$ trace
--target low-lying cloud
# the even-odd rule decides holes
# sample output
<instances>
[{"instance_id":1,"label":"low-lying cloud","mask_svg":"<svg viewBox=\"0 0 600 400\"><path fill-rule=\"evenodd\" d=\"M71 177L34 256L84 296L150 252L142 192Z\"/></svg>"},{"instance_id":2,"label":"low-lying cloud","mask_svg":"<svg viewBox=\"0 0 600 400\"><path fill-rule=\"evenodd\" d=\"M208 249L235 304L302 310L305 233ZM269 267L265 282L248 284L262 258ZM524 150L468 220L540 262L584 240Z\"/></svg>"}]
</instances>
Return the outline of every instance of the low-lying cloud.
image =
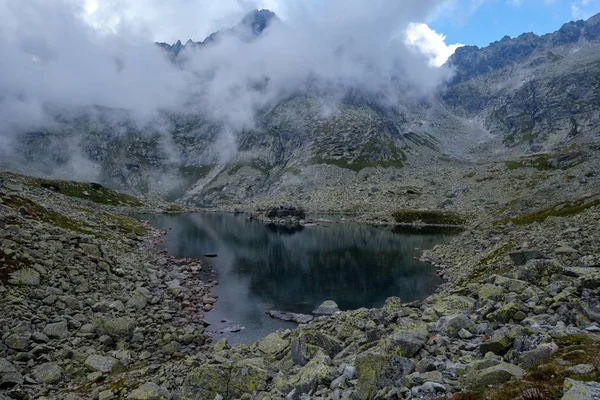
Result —
<instances>
[{"instance_id":1,"label":"low-lying cloud","mask_svg":"<svg viewBox=\"0 0 600 400\"><path fill-rule=\"evenodd\" d=\"M154 123L160 112L189 114L202 113L222 124L228 133L252 127L256 112L298 92L312 93L341 91L351 88L376 96L391 105L410 97L430 96L451 74L447 68L432 65L431 59L437 54L424 52L422 43L406 42L406 30L410 23L425 21L444 0L377 0L366 2L362 0L329 0L316 2L290 1L276 3L284 19L273 22L257 40L241 40L237 35L224 35L216 42L199 49L186 49L180 56L182 62L172 63L163 50L153 44L152 26L145 26L143 17L136 19L134 14L124 15L111 25L110 13L90 21L89 6L105 13L105 5L131 4L131 0L125 2L69 0L0 0L0 52L3 56L0 72L0 144L7 150L9 140L22 132L51 124L48 109L76 112L98 106L128 110L140 127ZM167 2L172 14L188 20L189 12L182 1ZM248 10L254 3L240 2L236 12ZM145 5L151 8L155 2L151 1Z\"/></svg>"}]
</instances>

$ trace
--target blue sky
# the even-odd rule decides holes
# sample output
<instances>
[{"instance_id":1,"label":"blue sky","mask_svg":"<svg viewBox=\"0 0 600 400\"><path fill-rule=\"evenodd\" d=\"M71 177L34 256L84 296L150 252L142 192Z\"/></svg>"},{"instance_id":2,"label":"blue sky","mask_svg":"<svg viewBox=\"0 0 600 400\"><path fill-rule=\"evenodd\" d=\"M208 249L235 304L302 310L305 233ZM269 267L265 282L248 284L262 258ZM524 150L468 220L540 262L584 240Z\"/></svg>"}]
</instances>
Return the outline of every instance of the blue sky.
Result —
<instances>
[{"instance_id":1,"label":"blue sky","mask_svg":"<svg viewBox=\"0 0 600 400\"><path fill-rule=\"evenodd\" d=\"M537 34L542 34L552 32L560 28L567 21L581 19L586 19L600 11L600 0L457 0L444 8L436 18L429 22L430 27L439 33L443 33L446 37L446 43L461 43L469 45L485 46L494 41L499 40L505 35L515 37L524 32L533 32Z\"/></svg>"}]
</instances>

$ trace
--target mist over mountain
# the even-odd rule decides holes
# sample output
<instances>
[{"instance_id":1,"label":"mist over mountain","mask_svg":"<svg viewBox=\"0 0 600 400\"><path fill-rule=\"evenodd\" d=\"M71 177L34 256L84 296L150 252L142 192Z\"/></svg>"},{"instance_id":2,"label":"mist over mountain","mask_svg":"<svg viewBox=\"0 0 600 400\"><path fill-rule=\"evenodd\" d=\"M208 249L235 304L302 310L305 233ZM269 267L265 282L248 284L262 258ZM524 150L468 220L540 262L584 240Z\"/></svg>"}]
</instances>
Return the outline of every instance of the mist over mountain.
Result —
<instances>
[{"instance_id":1,"label":"mist over mountain","mask_svg":"<svg viewBox=\"0 0 600 400\"><path fill-rule=\"evenodd\" d=\"M575 143L590 143L598 140L600 51L599 16L565 24L558 32L540 36L528 32L514 39L507 37L484 48L461 46L443 67L431 66L431 58L406 41L406 28L411 22L423 20L437 7L438 1L327 2L318 14L293 6L284 21L268 10L254 10L233 27L217 31L203 40L141 45L135 34L99 35L81 21L67 1L62 9L34 0L22 6L2 2L2 11L18 22L0 28L2 54L12 54L0 67L0 167L28 173L79 180L94 180L122 190L206 206L229 207L244 203L257 205L290 201L315 209L353 209L374 200L385 203L399 200L376 188L390 185L390 193L402 192L421 185L425 171L437 171L443 159L467 162L535 153Z\"/></svg>"}]
</instances>

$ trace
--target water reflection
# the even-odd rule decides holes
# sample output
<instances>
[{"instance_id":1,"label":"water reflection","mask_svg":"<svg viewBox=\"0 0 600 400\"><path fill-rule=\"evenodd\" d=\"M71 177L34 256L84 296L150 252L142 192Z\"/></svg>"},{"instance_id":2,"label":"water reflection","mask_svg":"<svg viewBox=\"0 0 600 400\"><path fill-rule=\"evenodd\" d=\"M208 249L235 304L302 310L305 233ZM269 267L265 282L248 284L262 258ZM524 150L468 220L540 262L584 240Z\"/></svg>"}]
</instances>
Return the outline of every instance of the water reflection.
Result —
<instances>
[{"instance_id":1,"label":"water reflection","mask_svg":"<svg viewBox=\"0 0 600 400\"><path fill-rule=\"evenodd\" d=\"M449 239L449 235L430 232L408 233L395 233L391 228L378 228L353 224L334 224L328 227L317 226L290 228L248 220L242 215L208 213L202 214L160 215L144 216L156 226L170 228L165 240L165 247L171 255L202 258L205 253L217 253L219 257L205 261L214 266L219 284L214 291L220 297L214 309L206 317L218 331L233 323L246 327L242 333L231 334L234 342L253 340L281 327L294 327L288 323L270 319L264 312L273 308L286 311L308 313L324 300L334 299L342 309L380 306L388 296L398 296L407 301L422 299L431 293L440 282L433 268L415 260L422 248L430 248ZM221 323L222 318L231 322Z\"/></svg>"}]
</instances>

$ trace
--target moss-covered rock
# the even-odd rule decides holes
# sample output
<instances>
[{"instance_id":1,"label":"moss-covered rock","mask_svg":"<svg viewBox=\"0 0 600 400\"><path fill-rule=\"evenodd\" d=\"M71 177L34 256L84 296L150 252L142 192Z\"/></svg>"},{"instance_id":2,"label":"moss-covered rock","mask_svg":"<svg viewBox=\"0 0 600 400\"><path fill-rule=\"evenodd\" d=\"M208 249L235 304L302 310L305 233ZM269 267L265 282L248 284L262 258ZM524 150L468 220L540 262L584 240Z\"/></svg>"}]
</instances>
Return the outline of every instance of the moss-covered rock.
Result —
<instances>
[{"instance_id":1,"label":"moss-covered rock","mask_svg":"<svg viewBox=\"0 0 600 400\"><path fill-rule=\"evenodd\" d=\"M182 397L185 399L213 399L218 395L222 396L226 400L238 399L245 394L255 395L258 391L265 391L272 376L265 370L249 363L243 362L237 362L235 363L211 364L204 364L191 370L186 379L185 385L182 389Z\"/></svg>"},{"instance_id":2,"label":"moss-covered rock","mask_svg":"<svg viewBox=\"0 0 600 400\"><path fill-rule=\"evenodd\" d=\"M258 349L263 353L264 353L267 359L276 360L281 360L289 349L290 343L288 340L284 339L276 332L271 334L260 340L257 344Z\"/></svg>"},{"instance_id":3,"label":"moss-covered rock","mask_svg":"<svg viewBox=\"0 0 600 400\"><path fill-rule=\"evenodd\" d=\"M399 356L378 351L371 351L359 354L355 360L358 383L359 394L360 400L373 399L380 389L387 387L401 386L403 376L412 372L414 365L413 361Z\"/></svg>"}]
</instances>

